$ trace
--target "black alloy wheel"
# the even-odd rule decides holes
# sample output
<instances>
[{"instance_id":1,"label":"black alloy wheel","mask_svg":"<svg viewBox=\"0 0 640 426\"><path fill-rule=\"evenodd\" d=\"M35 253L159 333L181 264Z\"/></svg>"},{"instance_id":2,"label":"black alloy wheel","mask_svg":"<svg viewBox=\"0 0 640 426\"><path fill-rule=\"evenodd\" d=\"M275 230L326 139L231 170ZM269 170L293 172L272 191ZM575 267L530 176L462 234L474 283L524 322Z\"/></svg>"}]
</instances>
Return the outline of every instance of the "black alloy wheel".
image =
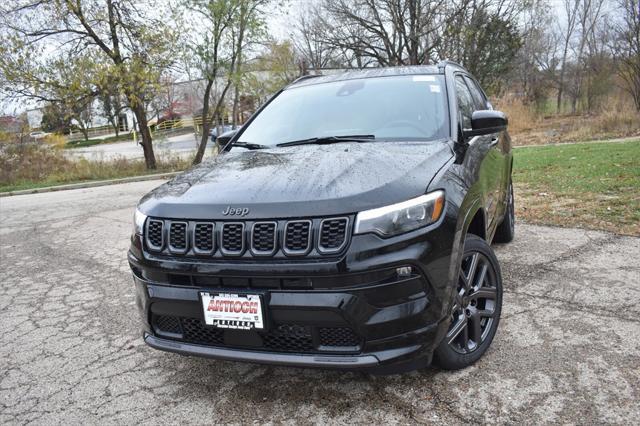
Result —
<instances>
[{"instance_id":1,"label":"black alloy wheel","mask_svg":"<svg viewBox=\"0 0 640 426\"><path fill-rule=\"evenodd\" d=\"M484 353L490 345L498 326L500 316L502 300L502 284L499 266L491 248L484 240L474 235L468 235L465 242L465 249L459 273L457 286L451 310L451 323L444 340L436 350L435 357L437 364L446 369L456 369L463 368L477 361Z\"/></svg>"}]
</instances>

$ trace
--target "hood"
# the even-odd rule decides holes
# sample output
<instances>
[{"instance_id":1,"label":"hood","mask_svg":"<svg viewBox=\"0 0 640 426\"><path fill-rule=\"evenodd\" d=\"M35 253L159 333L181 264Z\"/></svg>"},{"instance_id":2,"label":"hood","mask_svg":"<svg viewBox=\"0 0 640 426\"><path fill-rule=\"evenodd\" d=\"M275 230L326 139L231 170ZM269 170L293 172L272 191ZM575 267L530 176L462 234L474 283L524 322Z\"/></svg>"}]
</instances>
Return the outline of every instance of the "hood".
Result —
<instances>
[{"instance_id":1,"label":"hood","mask_svg":"<svg viewBox=\"0 0 640 426\"><path fill-rule=\"evenodd\" d=\"M146 195L139 204L139 211L151 216L179 219L246 219L304 217L349 214L406 200L424 194L429 183L437 172L453 154L449 142L419 142L341 143L326 145L306 145L249 151L236 149L227 154L215 157L167 182ZM238 209L240 215L223 215L230 210L234 213Z\"/></svg>"}]
</instances>

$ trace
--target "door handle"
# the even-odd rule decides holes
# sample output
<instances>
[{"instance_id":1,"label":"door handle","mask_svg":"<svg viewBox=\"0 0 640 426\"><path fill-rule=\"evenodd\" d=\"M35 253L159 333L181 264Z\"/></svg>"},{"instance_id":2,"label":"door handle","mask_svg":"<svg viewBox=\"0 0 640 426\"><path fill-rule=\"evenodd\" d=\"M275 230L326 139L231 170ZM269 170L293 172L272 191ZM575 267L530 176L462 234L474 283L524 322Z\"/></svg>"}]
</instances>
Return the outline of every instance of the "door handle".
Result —
<instances>
[{"instance_id":1,"label":"door handle","mask_svg":"<svg viewBox=\"0 0 640 426\"><path fill-rule=\"evenodd\" d=\"M489 146L492 147L498 144L499 138L497 137L495 137L491 139Z\"/></svg>"}]
</instances>

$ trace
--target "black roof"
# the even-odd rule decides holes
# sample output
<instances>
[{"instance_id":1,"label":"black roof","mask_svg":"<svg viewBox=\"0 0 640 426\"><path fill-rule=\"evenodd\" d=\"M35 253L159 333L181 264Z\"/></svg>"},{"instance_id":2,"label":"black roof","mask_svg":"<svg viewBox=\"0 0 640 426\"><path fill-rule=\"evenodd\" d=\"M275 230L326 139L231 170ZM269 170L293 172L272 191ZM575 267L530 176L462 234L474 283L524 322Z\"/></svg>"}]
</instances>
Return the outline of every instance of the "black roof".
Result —
<instances>
[{"instance_id":1,"label":"black roof","mask_svg":"<svg viewBox=\"0 0 640 426\"><path fill-rule=\"evenodd\" d=\"M393 76L414 75L437 74L442 74L445 66L454 66L459 68L463 67L453 62L447 61L443 61L436 65L421 65L392 67L368 68L352 70L341 73L329 75L308 75L301 77L290 84L287 88L299 87L323 83L356 79Z\"/></svg>"},{"instance_id":2,"label":"black roof","mask_svg":"<svg viewBox=\"0 0 640 426\"><path fill-rule=\"evenodd\" d=\"M322 83L355 79L392 76L431 74L438 74L440 71L437 66L429 65L423 65L421 66L408 66L396 67L374 68L367 68L349 71L342 73L330 75L309 76L305 76L291 83L287 88L304 86Z\"/></svg>"}]
</instances>

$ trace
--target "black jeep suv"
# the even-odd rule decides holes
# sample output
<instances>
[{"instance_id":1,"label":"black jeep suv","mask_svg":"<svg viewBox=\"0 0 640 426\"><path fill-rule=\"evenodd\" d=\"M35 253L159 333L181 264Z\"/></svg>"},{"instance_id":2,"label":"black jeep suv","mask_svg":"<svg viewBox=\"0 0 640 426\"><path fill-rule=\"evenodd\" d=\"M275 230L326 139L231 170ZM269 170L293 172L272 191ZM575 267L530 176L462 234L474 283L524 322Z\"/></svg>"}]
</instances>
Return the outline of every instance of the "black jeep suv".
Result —
<instances>
[{"instance_id":1,"label":"black jeep suv","mask_svg":"<svg viewBox=\"0 0 640 426\"><path fill-rule=\"evenodd\" d=\"M359 369L382 373L397 372L423 367L434 361L444 369L458 369L477 361L488 348L499 324L502 300L502 283L499 265L489 244L493 241L509 242L514 234L514 204L511 180L512 156L505 115L493 109L477 82L461 66L445 61L439 65L362 70L336 75L300 78L275 95L237 132L220 136L221 154L186 172L144 196L137 208L128 259L134 276L137 305L142 315L144 342L157 349L212 358L308 367Z\"/></svg>"}]
</instances>

